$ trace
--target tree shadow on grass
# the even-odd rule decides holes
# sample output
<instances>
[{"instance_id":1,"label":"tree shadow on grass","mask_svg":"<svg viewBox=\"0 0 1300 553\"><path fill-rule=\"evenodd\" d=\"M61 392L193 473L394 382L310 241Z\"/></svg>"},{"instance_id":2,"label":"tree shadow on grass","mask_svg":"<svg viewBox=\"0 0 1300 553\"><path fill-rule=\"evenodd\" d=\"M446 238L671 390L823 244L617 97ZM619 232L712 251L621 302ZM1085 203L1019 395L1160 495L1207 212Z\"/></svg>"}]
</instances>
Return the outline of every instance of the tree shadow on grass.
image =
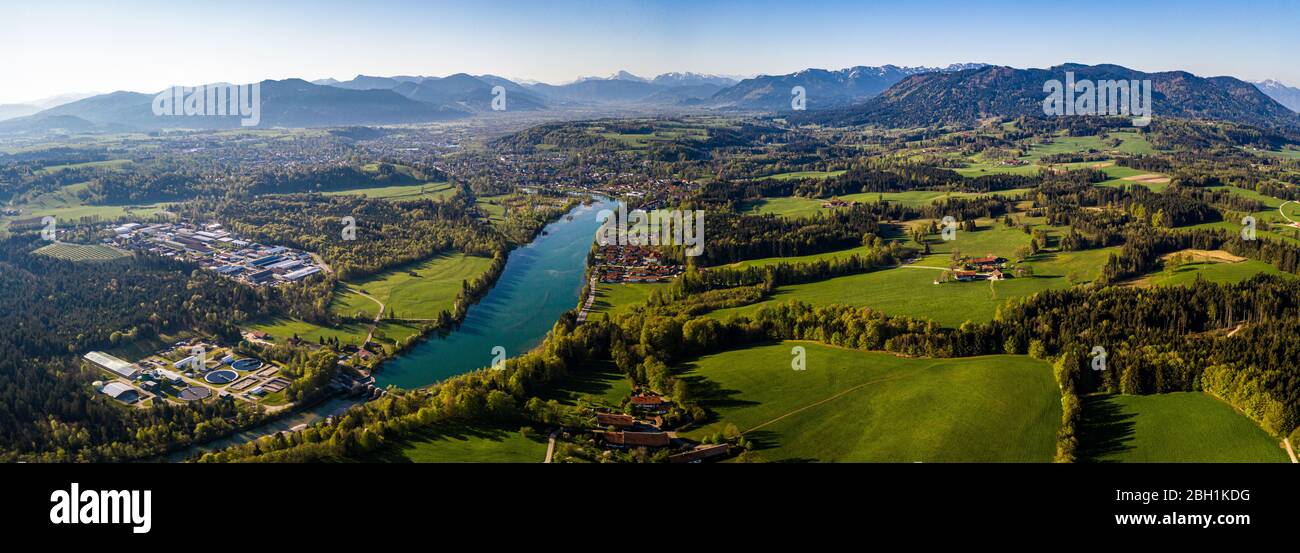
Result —
<instances>
[{"instance_id":1,"label":"tree shadow on grass","mask_svg":"<svg viewBox=\"0 0 1300 553\"><path fill-rule=\"evenodd\" d=\"M554 399L565 405L574 405L580 397L598 398L604 395L617 384L627 378L612 361L601 361L575 370L564 378L557 386L549 387L538 395L543 400Z\"/></svg>"},{"instance_id":2,"label":"tree shadow on grass","mask_svg":"<svg viewBox=\"0 0 1300 553\"><path fill-rule=\"evenodd\" d=\"M1078 458L1083 462L1120 462L1109 457L1133 449L1129 443L1134 437L1135 414L1123 411L1122 407L1114 401L1115 395L1099 395L1082 398L1082 419L1078 430L1079 438Z\"/></svg>"},{"instance_id":3,"label":"tree shadow on grass","mask_svg":"<svg viewBox=\"0 0 1300 553\"><path fill-rule=\"evenodd\" d=\"M397 463L413 463L414 461L406 456L404 450L415 447L418 443L440 441L464 442L473 439L483 439L499 442L519 432L518 428L510 429L503 426L476 425L472 426L444 424L418 429L395 439L390 439L381 447L367 455L363 461L368 462ZM549 437L543 433L535 433L528 437L530 441L545 444Z\"/></svg>"}]
</instances>

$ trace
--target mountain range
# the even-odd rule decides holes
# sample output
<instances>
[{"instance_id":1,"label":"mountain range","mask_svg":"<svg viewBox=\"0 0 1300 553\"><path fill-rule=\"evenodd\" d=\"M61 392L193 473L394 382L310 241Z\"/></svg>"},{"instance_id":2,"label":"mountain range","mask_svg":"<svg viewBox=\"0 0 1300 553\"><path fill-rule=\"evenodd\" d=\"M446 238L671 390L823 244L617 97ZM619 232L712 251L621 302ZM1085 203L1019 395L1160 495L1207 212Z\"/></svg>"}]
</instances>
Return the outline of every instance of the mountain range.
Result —
<instances>
[{"instance_id":1,"label":"mountain range","mask_svg":"<svg viewBox=\"0 0 1300 553\"><path fill-rule=\"evenodd\" d=\"M837 125L876 124L895 127L932 125L936 123L972 124L991 117L1040 117L1044 115L1045 83L1051 80L1065 81L1067 72L1073 73L1076 80L1151 80L1153 116L1224 120L1255 125L1300 128L1300 116L1284 107L1251 84L1232 77L1200 77L1181 71L1147 73L1115 65L1064 64L1046 69L1019 69L1002 66L992 66L948 72L933 72L910 75L875 97L861 104L819 112L805 112L793 117L793 121Z\"/></svg>"},{"instance_id":2,"label":"mountain range","mask_svg":"<svg viewBox=\"0 0 1300 553\"><path fill-rule=\"evenodd\" d=\"M942 73L984 67L984 64L955 64L944 68L883 66L879 67L857 66L834 71L819 69L808 69L787 75L761 76L745 80L710 97L710 104L717 107L747 110L788 111L792 109L792 91L796 85L804 87L806 109L812 110L829 108L863 102L877 95L908 76L926 73Z\"/></svg>"},{"instance_id":3,"label":"mountain range","mask_svg":"<svg viewBox=\"0 0 1300 553\"><path fill-rule=\"evenodd\" d=\"M68 93L25 102L9 104L0 104L0 121L34 114L44 110L86 98L97 95L93 93Z\"/></svg>"},{"instance_id":4,"label":"mountain range","mask_svg":"<svg viewBox=\"0 0 1300 553\"><path fill-rule=\"evenodd\" d=\"M1300 88L1291 87L1279 82L1275 80L1266 80L1253 83L1255 86L1264 93L1292 111L1300 112Z\"/></svg>"},{"instance_id":5,"label":"mountain range","mask_svg":"<svg viewBox=\"0 0 1300 553\"><path fill-rule=\"evenodd\" d=\"M558 85L518 81L494 75L453 74L445 77L359 75L345 81L329 78L312 81L293 79L262 81L262 126L301 127L416 123L448 120L492 112L493 88L504 87L507 111L543 111L595 106L666 107L752 112L782 112L796 122L842 125L871 123L894 126L918 126L940 123L972 124L988 117L1042 116L1043 83L1073 71L1078 79L1151 79L1155 115L1228 120L1257 125L1300 127L1300 117L1282 104L1295 109L1300 91L1271 81L1253 84L1230 77L1200 77L1181 71L1146 73L1114 65L1065 64L1047 69L1020 69L980 64L958 64L942 67L857 66L838 70L807 69L793 73L742 78L692 73L666 73L647 79L622 70L608 77L589 77ZM239 117L158 117L151 110L154 94L120 91L37 108L13 107L9 120L0 120L0 134L58 131L124 131L231 128L239 125ZM803 86L807 111L791 111L792 89Z\"/></svg>"}]
</instances>

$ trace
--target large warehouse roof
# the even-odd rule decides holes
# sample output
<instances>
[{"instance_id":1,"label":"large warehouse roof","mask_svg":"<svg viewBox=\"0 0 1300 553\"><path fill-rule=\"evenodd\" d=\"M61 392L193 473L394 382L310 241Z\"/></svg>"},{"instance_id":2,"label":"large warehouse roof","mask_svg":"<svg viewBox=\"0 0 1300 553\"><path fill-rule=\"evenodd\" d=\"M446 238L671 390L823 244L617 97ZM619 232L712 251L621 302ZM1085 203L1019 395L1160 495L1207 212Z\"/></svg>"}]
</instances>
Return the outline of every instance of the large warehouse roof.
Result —
<instances>
[{"instance_id":1,"label":"large warehouse roof","mask_svg":"<svg viewBox=\"0 0 1300 553\"><path fill-rule=\"evenodd\" d=\"M104 386L102 392L116 399L127 402L132 402L139 398L138 391L130 386L120 382L111 382Z\"/></svg>"},{"instance_id":2,"label":"large warehouse roof","mask_svg":"<svg viewBox=\"0 0 1300 553\"><path fill-rule=\"evenodd\" d=\"M84 355L84 359L89 361L125 378L132 379L138 374L139 369L136 365L102 352L92 351Z\"/></svg>"}]
</instances>

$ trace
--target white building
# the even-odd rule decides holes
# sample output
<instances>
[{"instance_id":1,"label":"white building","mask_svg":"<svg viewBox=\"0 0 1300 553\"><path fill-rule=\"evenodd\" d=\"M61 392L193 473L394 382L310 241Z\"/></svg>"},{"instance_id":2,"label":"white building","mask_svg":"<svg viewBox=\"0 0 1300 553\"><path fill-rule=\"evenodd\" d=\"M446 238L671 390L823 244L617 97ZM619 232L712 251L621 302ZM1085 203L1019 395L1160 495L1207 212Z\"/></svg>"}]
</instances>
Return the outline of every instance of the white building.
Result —
<instances>
[{"instance_id":1,"label":"white building","mask_svg":"<svg viewBox=\"0 0 1300 553\"><path fill-rule=\"evenodd\" d=\"M117 400L129 403L136 402L139 398L139 393L135 388L120 382L110 382L101 389L103 393Z\"/></svg>"},{"instance_id":2,"label":"white building","mask_svg":"<svg viewBox=\"0 0 1300 553\"><path fill-rule=\"evenodd\" d=\"M140 368L134 364L128 362L102 352L93 351L84 355L83 358L90 362L124 378L131 380L135 379L140 373Z\"/></svg>"}]
</instances>

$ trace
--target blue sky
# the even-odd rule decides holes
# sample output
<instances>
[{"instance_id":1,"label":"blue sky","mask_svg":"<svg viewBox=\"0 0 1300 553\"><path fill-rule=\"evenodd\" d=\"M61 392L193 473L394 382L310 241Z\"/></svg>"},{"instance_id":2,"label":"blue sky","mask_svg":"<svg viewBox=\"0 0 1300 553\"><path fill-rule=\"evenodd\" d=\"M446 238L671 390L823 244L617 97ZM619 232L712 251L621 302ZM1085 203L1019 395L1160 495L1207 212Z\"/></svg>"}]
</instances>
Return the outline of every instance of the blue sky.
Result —
<instances>
[{"instance_id":1,"label":"blue sky","mask_svg":"<svg viewBox=\"0 0 1300 553\"><path fill-rule=\"evenodd\" d=\"M350 78L355 75L491 73L515 78L562 82L586 75L606 75L621 69L648 76L673 70L738 75L786 73L809 67L836 69L854 65L944 65L957 62L982 62L1019 67L1046 67L1064 62L1115 63L1146 71L1184 69L1200 75L1230 75L1252 80L1272 78L1300 86L1300 0L1264 0L1243 5L1198 0L1141 2L909 1L715 1L535 0L315 2L173 1L67 2L0 0L7 21L0 24L1 103L28 100L63 92L128 90L155 91L172 84L255 81L267 78Z\"/></svg>"}]
</instances>

